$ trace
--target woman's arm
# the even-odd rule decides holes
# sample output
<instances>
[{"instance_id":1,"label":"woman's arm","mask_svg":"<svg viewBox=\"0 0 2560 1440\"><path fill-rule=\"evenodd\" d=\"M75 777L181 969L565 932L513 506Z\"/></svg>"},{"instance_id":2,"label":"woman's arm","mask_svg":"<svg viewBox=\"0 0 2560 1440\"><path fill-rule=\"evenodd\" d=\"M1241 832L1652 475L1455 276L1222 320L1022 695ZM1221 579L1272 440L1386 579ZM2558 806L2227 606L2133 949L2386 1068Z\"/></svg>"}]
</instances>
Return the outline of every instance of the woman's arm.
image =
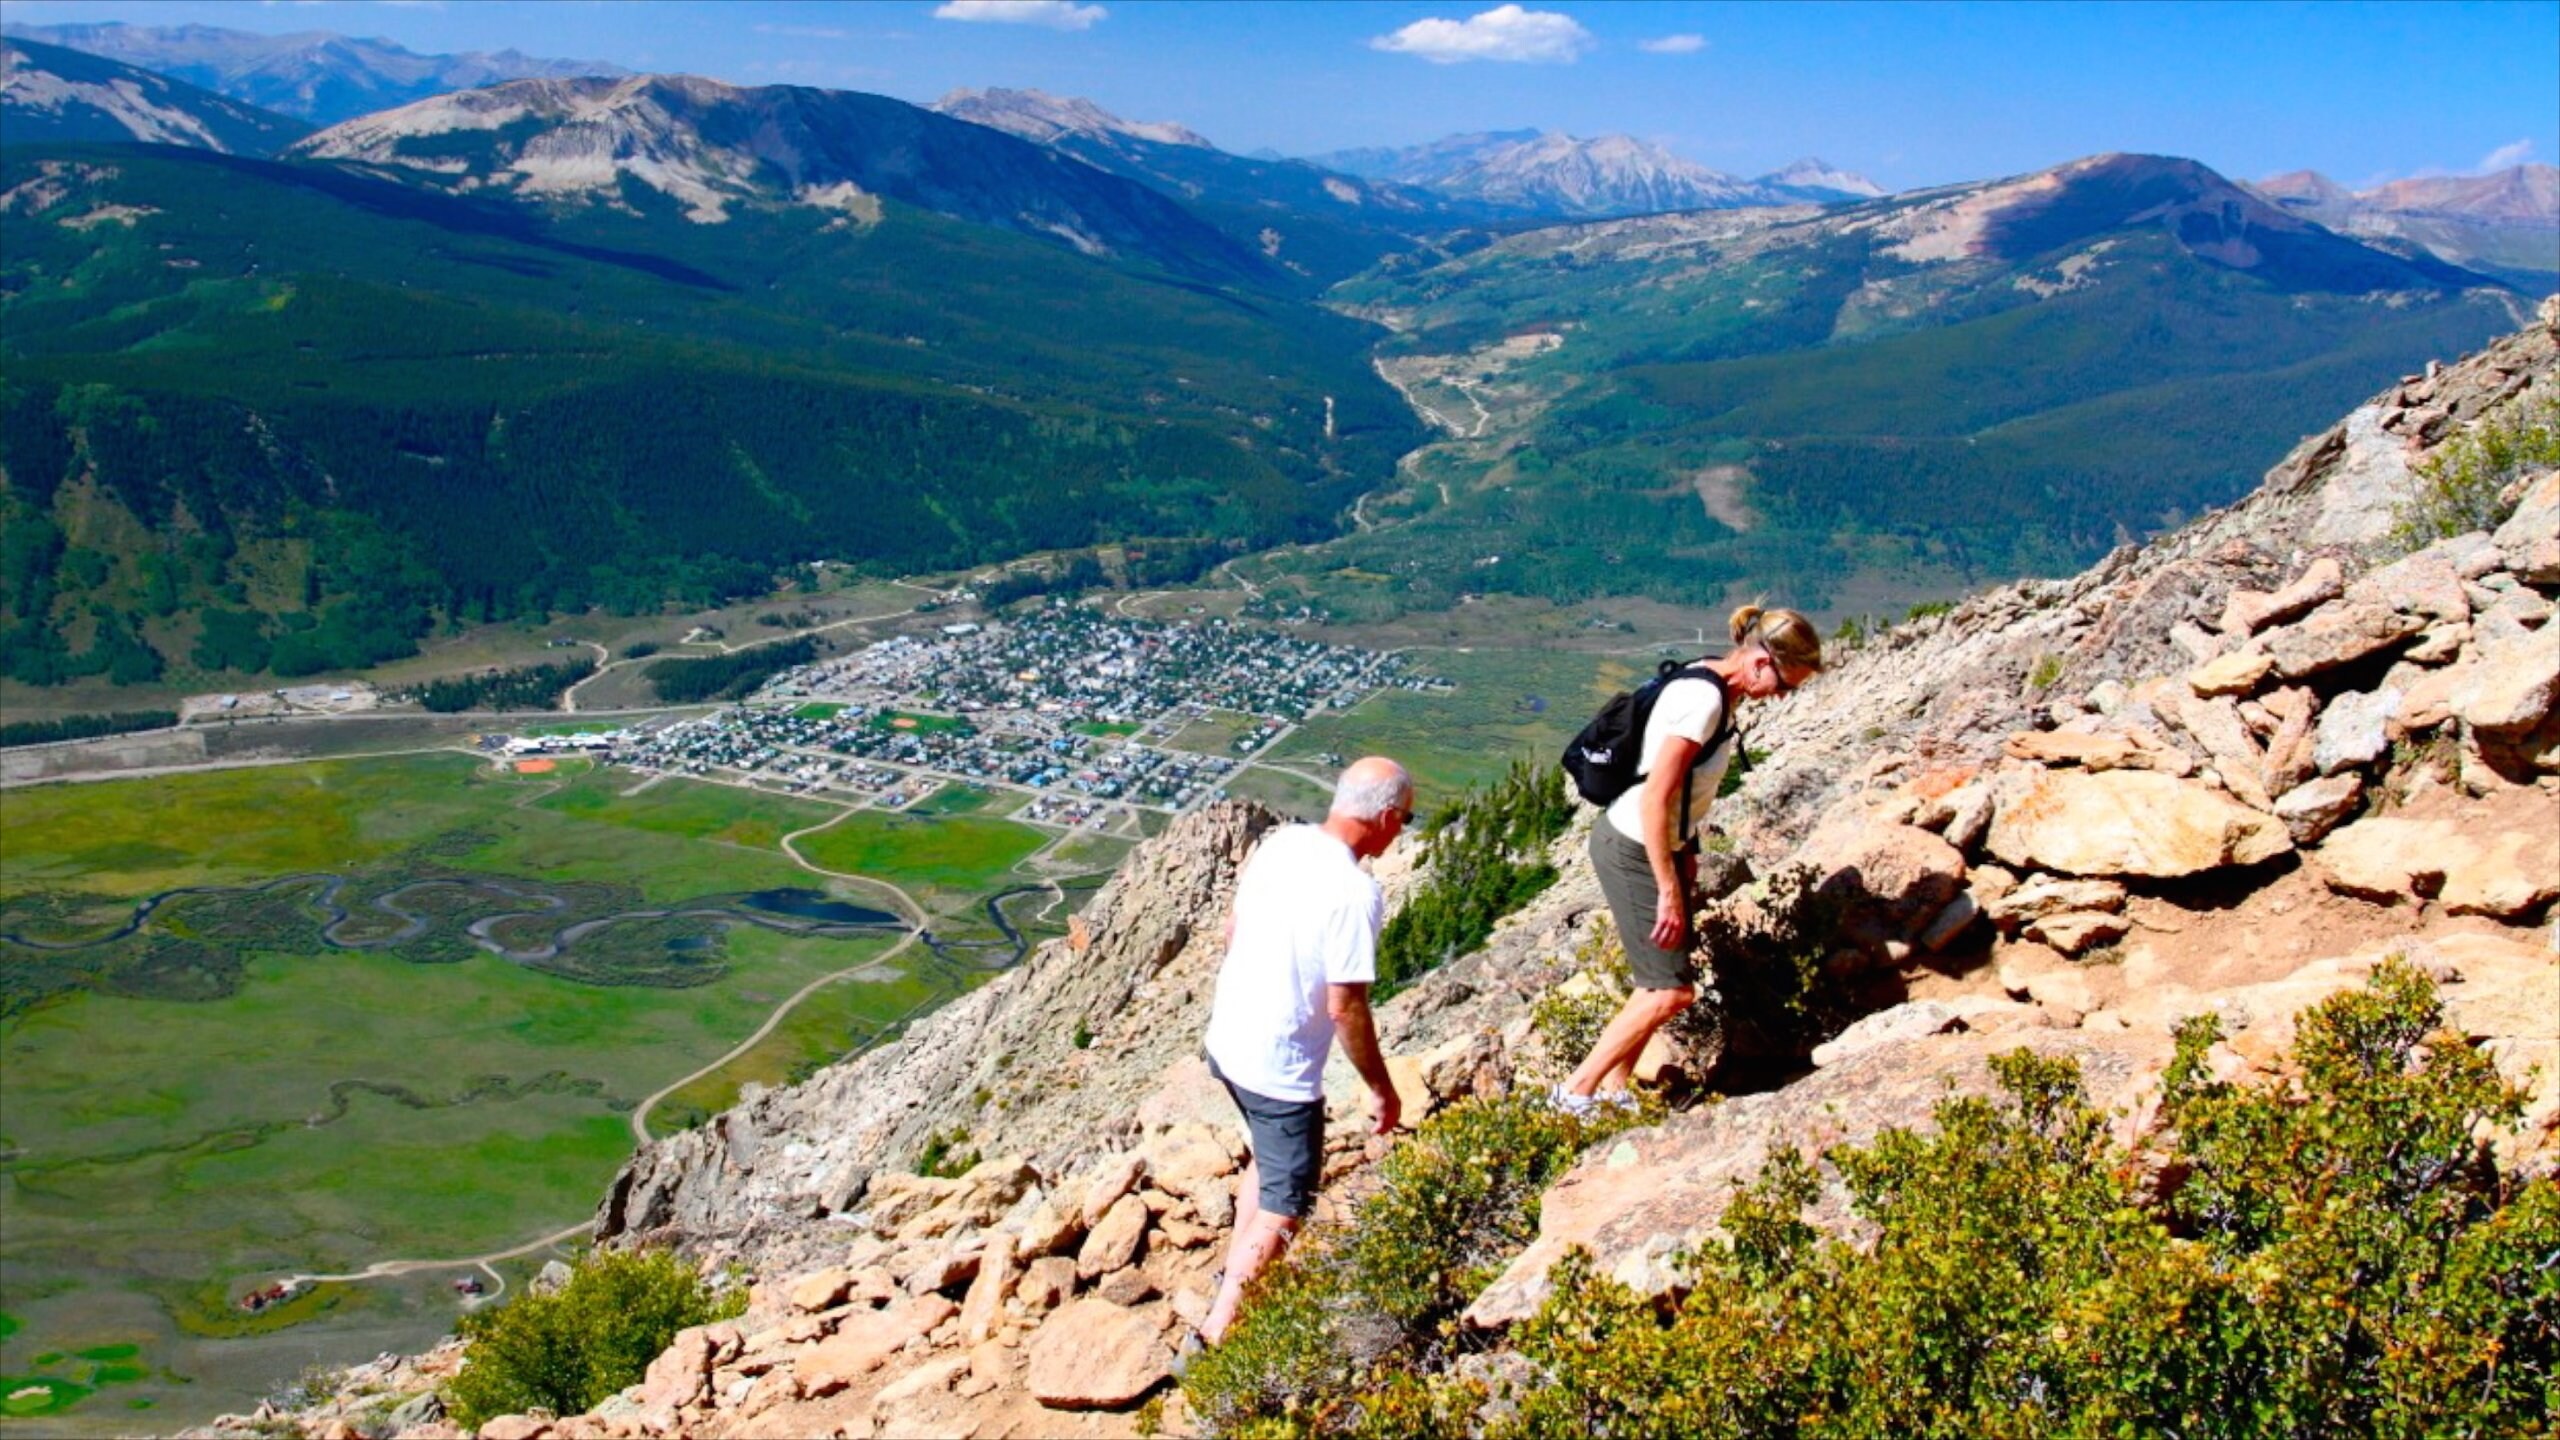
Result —
<instances>
[{"instance_id":1,"label":"woman's arm","mask_svg":"<svg viewBox=\"0 0 2560 1440\"><path fill-rule=\"evenodd\" d=\"M1644 783L1640 812L1648 861L1657 884L1657 915L1651 938L1656 946L1670 950L1686 941L1688 920L1686 890L1677 860L1687 837L1674 835L1679 798L1688 780L1689 770L1703 746L1683 735L1666 736Z\"/></svg>"}]
</instances>

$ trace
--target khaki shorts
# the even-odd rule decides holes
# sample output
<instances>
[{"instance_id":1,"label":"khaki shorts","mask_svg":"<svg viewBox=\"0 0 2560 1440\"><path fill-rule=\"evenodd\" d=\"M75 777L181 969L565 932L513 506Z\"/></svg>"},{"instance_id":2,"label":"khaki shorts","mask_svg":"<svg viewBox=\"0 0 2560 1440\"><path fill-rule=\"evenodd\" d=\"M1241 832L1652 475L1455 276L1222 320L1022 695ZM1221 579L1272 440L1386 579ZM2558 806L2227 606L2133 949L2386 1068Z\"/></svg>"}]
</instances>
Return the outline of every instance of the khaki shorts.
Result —
<instances>
[{"instance_id":1,"label":"khaki shorts","mask_svg":"<svg viewBox=\"0 0 2560 1440\"><path fill-rule=\"evenodd\" d=\"M1589 853L1600 888L1608 902L1624 948L1634 986L1642 990L1694 989L1700 972L1687 946L1675 952L1655 945L1650 938L1657 916L1658 887L1644 845L1625 838L1604 815L1592 825Z\"/></svg>"}]
</instances>

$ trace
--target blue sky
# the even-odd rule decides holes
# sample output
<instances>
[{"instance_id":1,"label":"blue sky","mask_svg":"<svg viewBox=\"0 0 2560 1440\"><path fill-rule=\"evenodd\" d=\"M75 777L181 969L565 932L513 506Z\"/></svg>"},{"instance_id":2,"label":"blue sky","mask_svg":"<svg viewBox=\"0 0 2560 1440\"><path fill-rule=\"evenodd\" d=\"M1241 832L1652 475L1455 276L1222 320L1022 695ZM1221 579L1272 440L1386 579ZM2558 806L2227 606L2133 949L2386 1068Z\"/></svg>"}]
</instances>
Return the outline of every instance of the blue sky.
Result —
<instances>
[{"instance_id":1,"label":"blue sky","mask_svg":"<svg viewBox=\"0 0 2560 1440\"><path fill-rule=\"evenodd\" d=\"M1525 127L1645 136L1703 164L1748 175L1814 153L1895 188L2015 173L2110 149L2189 155L2243 179L2306 166L2352 184L2560 156L2560 3L2164 3L2052 4L1591 3L1539 0L1507 5L1299 0L719 0L317 0L0 0L0 17L26 23L116 19L155 24L194 22L270 32L316 29L387 38L419 50L500 49L610 61L637 70L686 70L740 83L788 82L872 91L923 102L957 86L1025 86L1086 97L1134 119L1183 121L1226 148L1300 154L1353 145L1413 143L1464 130Z\"/></svg>"}]
</instances>

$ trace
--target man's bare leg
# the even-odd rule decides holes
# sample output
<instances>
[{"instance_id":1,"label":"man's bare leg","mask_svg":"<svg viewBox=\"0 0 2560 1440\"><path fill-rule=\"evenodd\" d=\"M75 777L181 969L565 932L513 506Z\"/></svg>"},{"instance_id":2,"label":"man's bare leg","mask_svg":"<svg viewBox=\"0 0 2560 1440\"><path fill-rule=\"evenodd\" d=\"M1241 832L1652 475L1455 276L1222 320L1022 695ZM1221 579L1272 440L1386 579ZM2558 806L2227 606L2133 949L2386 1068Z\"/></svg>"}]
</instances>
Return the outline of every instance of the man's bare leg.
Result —
<instances>
[{"instance_id":1,"label":"man's bare leg","mask_svg":"<svg viewBox=\"0 0 2560 1440\"><path fill-rule=\"evenodd\" d=\"M1262 1211L1258 1198L1258 1165L1250 1159L1239 1181L1235 1224L1220 1290L1200 1328L1202 1339L1211 1345L1220 1341L1234 1320L1245 1285L1286 1248L1301 1223L1295 1218Z\"/></svg>"}]
</instances>

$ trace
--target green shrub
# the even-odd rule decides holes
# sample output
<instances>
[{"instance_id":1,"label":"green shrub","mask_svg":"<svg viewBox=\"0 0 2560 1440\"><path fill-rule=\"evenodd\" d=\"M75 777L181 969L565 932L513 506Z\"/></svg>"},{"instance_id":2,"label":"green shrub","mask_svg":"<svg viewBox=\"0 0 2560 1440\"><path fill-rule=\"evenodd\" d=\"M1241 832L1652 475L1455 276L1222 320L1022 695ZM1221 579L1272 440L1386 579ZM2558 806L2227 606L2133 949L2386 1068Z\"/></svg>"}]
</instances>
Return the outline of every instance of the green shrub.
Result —
<instances>
[{"instance_id":1,"label":"green shrub","mask_svg":"<svg viewBox=\"0 0 2560 1440\"><path fill-rule=\"evenodd\" d=\"M1543 1066L1533 1078L1549 1084L1563 1080L1589 1051L1632 989L1624 951L1606 914L1595 916L1591 932L1576 950L1577 973L1589 979L1589 986L1573 993L1560 986L1546 991L1531 1006L1531 1026L1541 1043Z\"/></svg>"},{"instance_id":2,"label":"green shrub","mask_svg":"<svg viewBox=\"0 0 2560 1440\"><path fill-rule=\"evenodd\" d=\"M2163 1089L2168 1151L2145 1162L2110 1139L2071 1062L2017 1051L1994 1060L1997 1095L1941 1101L1933 1134L1894 1131L1828 1155L1875 1238L1865 1249L1820 1236L1800 1216L1819 1188L1812 1163L1782 1151L1722 1216L1721 1237L1687 1259L1694 1287L1669 1309L1570 1258L1555 1270L1550 1300L1513 1338L1541 1382L1505 1411L1472 1410L1474 1435L1658 1437L2550 1435L2560 1403L2560 1187L2499 1174L2486 1141L2514 1124L2520 1105L2484 1058L2446 1031L2427 981L2393 961L2363 991L2337 996L2301 1016L2295 1078L2242 1088L2206 1077L2212 1020L2187 1025ZM1481 1400L1481 1389L1440 1376L1376 1380L1331 1413L1358 1416L1368 1402L1425 1418ZM2166 1176L2165 1202L2145 1186L2145 1174Z\"/></svg>"},{"instance_id":3,"label":"green shrub","mask_svg":"<svg viewBox=\"0 0 2560 1440\"><path fill-rule=\"evenodd\" d=\"M1223 1342L1194 1359L1181 1382L1193 1411L1217 1434L1262 1434L1247 1422L1280 1422L1277 1435L1307 1424L1330 1431L1357 1423L1343 1408L1356 1392L1396 1366L1432 1357L1459 1310L1536 1235L1541 1194L1585 1149L1643 1117L1619 1111L1581 1119L1551 1109L1538 1097L1512 1095L1462 1102L1427 1121L1379 1162L1376 1188L1338 1233L1310 1236L1257 1279Z\"/></svg>"},{"instance_id":4,"label":"green shrub","mask_svg":"<svg viewBox=\"0 0 2560 1440\"><path fill-rule=\"evenodd\" d=\"M2416 467L2416 494L2394 510L2394 523L2383 548L2392 555L2405 554L2442 539L2498 527L2511 511L2500 498L2510 483L2529 470L2560 465L2560 388L2544 386L2489 414L2447 440Z\"/></svg>"},{"instance_id":5,"label":"green shrub","mask_svg":"<svg viewBox=\"0 0 2560 1440\"><path fill-rule=\"evenodd\" d=\"M969 1139L966 1127L955 1126L948 1130L929 1133L915 1161L915 1173L924 1177L955 1178L966 1173L980 1161L976 1150L963 1148Z\"/></svg>"},{"instance_id":6,"label":"green shrub","mask_svg":"<svg viewBox=\"0 0 2560 1440\"><path fill-rule=\"evenodd\" d=\"M2063 661L2059 655L2049 653L2038 657L2027 678L2029 688L2036 691L2042 691L2050 688L2059 681L2063 673Z\"/></svg>"},{"instance_id":7,"label":"green shrub","mask_svg":"<svg viewBox=\"0 0 2560 1440\"><path fill-rule=\"evenodd\" d=\"M744 1289L716 1292L689 1263L668 1250L592 1251L580 1259L566 1284L549 1293L527 1293L505 1304L464 1316L457 1328L466 1343L463 1365L446 1390L448 1404L458 1422L469 1428L497 1415L543 1410L559 1415L581 1413L643 1378L647 1367L681 1329L739 1315L745 1307Z\"/></svg>"},{"instance_id":8,"label":"green shrub","mask_svg":"<svg viewBox=\"0 0 2560 1440\"><path fill-rule=\"evenodd\" d=\"M1954 601L1941 600L1916 603L1909 607L1904 618L1907 622L1920 620L1950 613L1954 608Z\"/></svg>"}]
</instances>

